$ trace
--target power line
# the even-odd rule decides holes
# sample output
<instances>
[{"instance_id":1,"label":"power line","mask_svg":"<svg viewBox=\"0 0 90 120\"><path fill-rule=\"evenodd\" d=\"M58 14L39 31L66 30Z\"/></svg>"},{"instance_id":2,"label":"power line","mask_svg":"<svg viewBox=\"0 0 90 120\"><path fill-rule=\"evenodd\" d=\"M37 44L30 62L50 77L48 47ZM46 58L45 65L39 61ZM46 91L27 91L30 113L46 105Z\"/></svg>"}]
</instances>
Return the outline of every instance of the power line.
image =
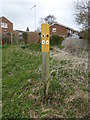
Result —
<instances>
[{"instance_id":1,"label":"power line","mask_svg":"<svg viewBox=\"0 0 90 120\"><path fill-rule=\"evenodd\" d=\"M31 8L29 9L31 10L35 7L37 6L35 5Z\"/></svg>"}]
</instances>

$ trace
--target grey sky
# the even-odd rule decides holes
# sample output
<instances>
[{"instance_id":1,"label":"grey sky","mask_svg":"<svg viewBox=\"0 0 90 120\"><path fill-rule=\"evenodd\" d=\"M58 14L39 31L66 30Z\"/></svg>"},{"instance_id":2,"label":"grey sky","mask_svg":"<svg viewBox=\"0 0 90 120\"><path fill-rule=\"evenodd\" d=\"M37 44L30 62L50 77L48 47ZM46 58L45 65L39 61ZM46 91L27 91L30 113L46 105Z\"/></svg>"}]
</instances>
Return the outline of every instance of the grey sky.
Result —
<instances>
[{"instance_id":1,"label":"grey sky","mask_svg":"<svg viewBox=\"0 0 90 120\"><path fill-rule=\"evenodd\" d=\"M30 8L32 8L36 3L36 28L40 26L39 22L40 20L40 18L46 17L48 15L54 15L56 18L57 22L65 25L69 27L73 28L77 30L81 27L77 25L76 24L74 20L74 9L73 5L74 7L74 2L78 1L76 0L0 0L1 1L0 4L0 16L4 16L8 18L9 20L13 22L14 28L14 29L25 30L26 30L27 26L32 32L35 28L35 9L34 7L31 11Z\"/></svg>"}]
</instances>

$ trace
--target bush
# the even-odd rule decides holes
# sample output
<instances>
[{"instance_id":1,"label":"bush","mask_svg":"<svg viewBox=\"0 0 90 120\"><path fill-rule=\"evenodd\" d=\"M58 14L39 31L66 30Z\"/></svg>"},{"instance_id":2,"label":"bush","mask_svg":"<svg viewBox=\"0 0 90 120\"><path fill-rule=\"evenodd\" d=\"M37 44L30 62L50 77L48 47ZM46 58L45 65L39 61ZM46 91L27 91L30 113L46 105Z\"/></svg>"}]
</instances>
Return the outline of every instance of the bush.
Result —
<instances>
[{"instance_id":1,"label":"bush","mask_svg":"<svg viewBox=\"0 0 90 120\"><path fill-rule=\"evenodd\" d=\"M23 34L24 43L27 44L28 35L27 32L23 32L22 36Z\"/></svg>"},{"instance_id":2,"label":"bush","mask_svg":"<svg viewBox=\"0 0 90 120\"><path fill-rule=\"evenodd\" d=\"M89 36L88 31L89 30L83 30L85 31L81 31L80 34L80 39L84 39L88 40L88 34Z\"/></svg>"},{"instance_id":3,"label":"bush","mask_svg":"<svg viewBox=\"0 0 90 120\"><path fill-rule=\"evenodd\" d=\"M41 51L41 44L39 43L33 43L31 44L26 44L28 45L24 44L21 44L20 47L24 49L27 48L31 50L37 51Z\"/></svg>"},{"instance_id":4,"label":"bush","mask_svg":"<svg viewBox=\"0 0 90 120\"><path fill-rule=\"evenodd\" d=\"M55 45L61 45L61 44L64 39L63 37L60 37L56 35L54 35L50 37L50 45L54 46Z\"/></svg>"},{"instance_id":5,"label":"bush","mask_svg":"<svg viewBox=\"0 0 90 120\"><path fill-rule=\"evenodd\" d=\"M33 43L29 45L28 46L28 47L30 50L41 51L41 43Z\"/></svg>"},{"instance_id":6,"label":"bush","mask_svg":"<svg viewBox=\"0 0 90 120\"><path fill-rule=\"evenodd\" d=\"M11 44L11 38L7 36L3 36L2 39L3 45L10 44Z\"/></svg>"}]
</instances>

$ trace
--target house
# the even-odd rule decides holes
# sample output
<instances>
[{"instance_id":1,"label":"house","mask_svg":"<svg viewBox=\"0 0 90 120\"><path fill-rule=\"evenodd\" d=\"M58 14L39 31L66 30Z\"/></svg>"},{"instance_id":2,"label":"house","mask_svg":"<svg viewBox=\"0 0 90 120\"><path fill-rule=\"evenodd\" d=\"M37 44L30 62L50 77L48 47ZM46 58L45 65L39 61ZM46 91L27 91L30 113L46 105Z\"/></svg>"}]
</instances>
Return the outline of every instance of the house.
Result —
<instances>
[{"instance_id":1,"label":"house","mask_svg":"<svg viewBox=\"0 0 90 120\"><path fill-rule=\"evenodd\" d=\"M13 23L3 16L1 17L0 18L0 40L3 39L4 39L5 42L6 39L7 37L7 39L10 44L10 36L12 32L13 34Z\"/></svg>"},{"instance_id":2,"label":"house","mask_svg":"<svg viewBox=\"0 0 90 120\"><path fill-rule=\"evenodd\" d=\"M10 44L13 39L15 42L18 42L18 40L21 40L22 42L23 38L22 32L23 34L23 32L27 32L28 34L28 44L34 43L38 42L39 36L37 31L27 31L17 30L13 30L13 23L6 18L7 17L2 16L1 18L0 16L0 42L2 39L4 44L10 43L8 44Z\"/></svg>"},{"instance_id":3,"label":"house","mask_svg":"<svg viewBox=\"0 0 90 120\"><path fill-rule=\"evenodd\" d=\"M1 17L0 18L0 32L1 32L3 33L1 34L8 32L9 33L13 33L13 23L3 16ZM2 30L3 31L1 31L1 30Z\"/></svg>"},{"instance_id":4,"label":"house","mask_svg":"<svg viewBox=\"0 0 90 120\"><path fill-rule=\"evenodd\" d=\"M50 35L52 36L53 35L57 35L61 37L68 37L76 32L77 32L77 31L64 25L57 23L53 23L55 24L50 25Z\"/></svg>"}]
</instances>

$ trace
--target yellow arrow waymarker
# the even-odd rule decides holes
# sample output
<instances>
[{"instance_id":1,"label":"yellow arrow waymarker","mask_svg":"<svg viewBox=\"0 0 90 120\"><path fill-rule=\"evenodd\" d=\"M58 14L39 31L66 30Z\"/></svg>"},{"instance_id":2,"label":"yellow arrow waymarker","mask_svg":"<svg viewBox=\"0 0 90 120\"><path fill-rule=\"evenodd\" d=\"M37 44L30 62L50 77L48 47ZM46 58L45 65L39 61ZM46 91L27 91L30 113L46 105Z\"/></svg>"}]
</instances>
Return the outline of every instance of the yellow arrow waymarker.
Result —
<instances>
[{"instance_id":1,"label":"yellow arrow waymarker","mask_svg":"<svg viewBox=\"0 0 90 120\"><path fill-rule=\"evenodd\" d=\"M42 48L42 52L49 52L50 46L50 41L49 28L49 24L45 23L43 24L41 24L41 40Z\"/></svg>"}]
</instances>

